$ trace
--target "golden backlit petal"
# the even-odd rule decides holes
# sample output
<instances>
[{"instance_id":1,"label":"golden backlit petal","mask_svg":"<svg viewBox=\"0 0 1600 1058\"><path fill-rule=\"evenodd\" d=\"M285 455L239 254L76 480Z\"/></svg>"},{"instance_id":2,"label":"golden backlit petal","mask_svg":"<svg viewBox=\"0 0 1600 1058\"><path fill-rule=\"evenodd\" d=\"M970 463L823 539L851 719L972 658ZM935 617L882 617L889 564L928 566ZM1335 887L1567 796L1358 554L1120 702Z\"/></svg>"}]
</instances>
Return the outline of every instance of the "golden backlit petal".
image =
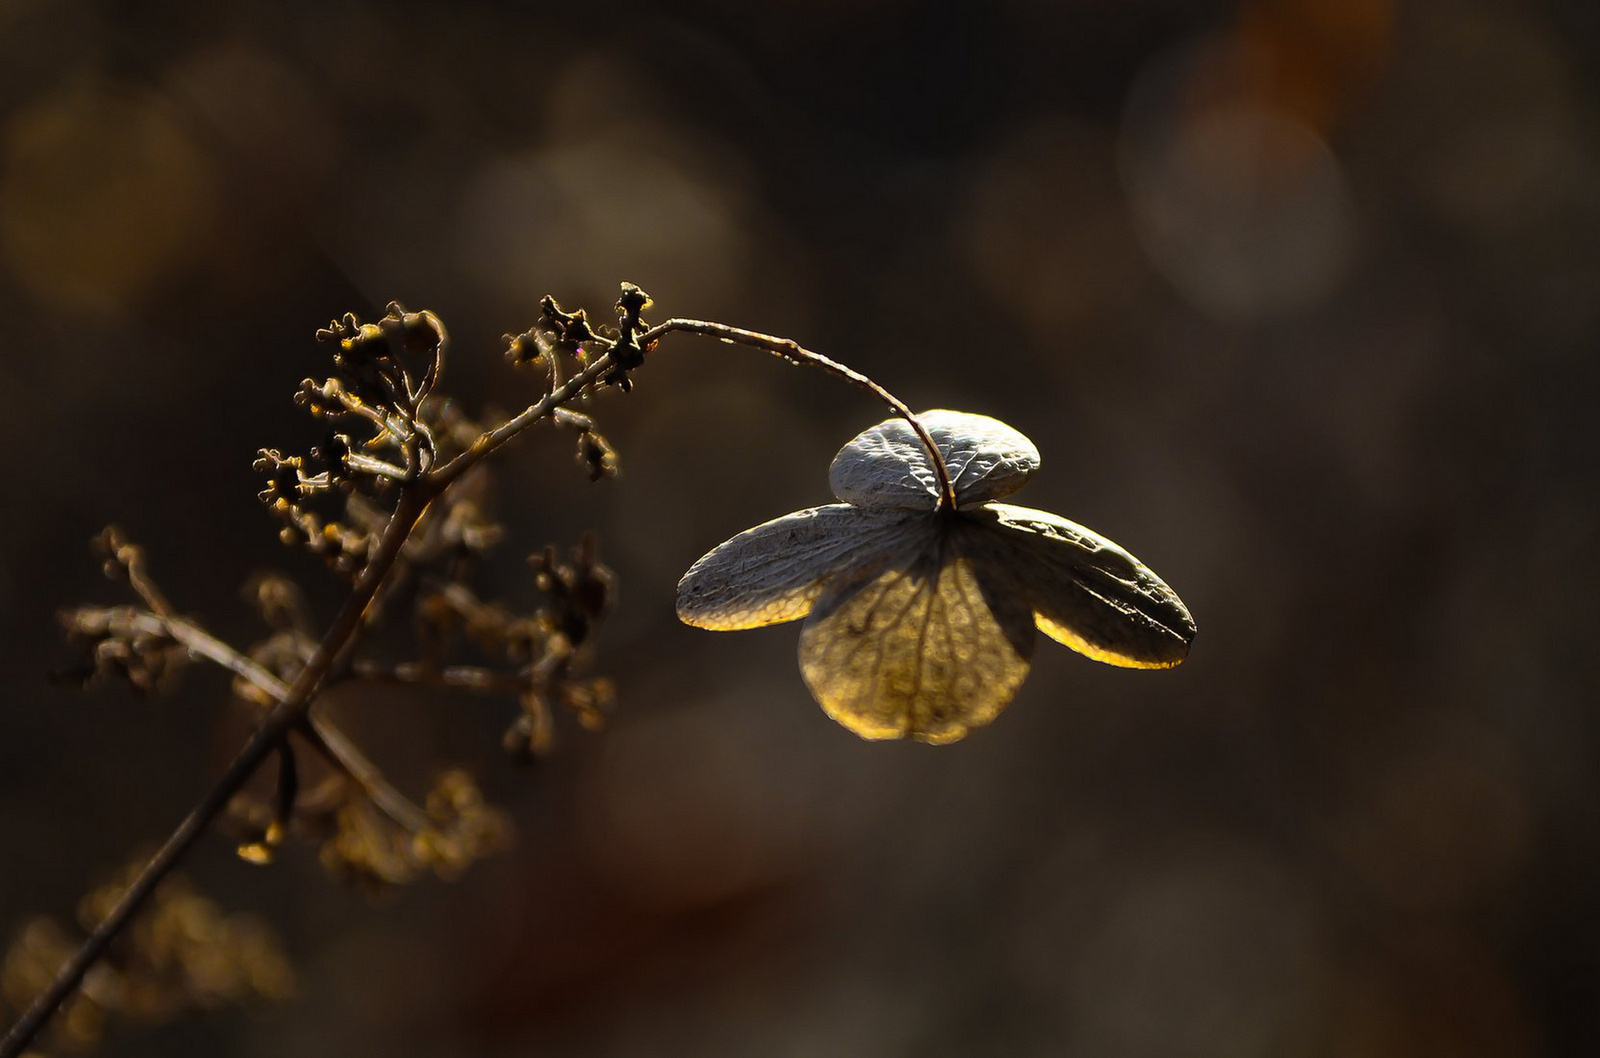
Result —
<instances>
[{"instance_id":1,"label":"golden backlit petal","mask_svg":"<svg viewBox=\"0 0 1600 1058\"><path fill-rule=\"evenodd\" d=\"M861 580L834 582L819 599L802 632L799 651L803 679L829 716L865 739L911 738L932 743L949 743L992 721L1014 695L1027 674L1034 636L1033 618L1025 596L994 590L994 577L987 558L965 546L966 526L944 517L934 544Z\"/></svg>"},{"instance_id":2,"label":"golden backlit petal","mask_svg":"<svg viewBox=\"0 0 1600 1058\"><path fill-rule=\"evenodd\" d=\"M990 519L1008 556L1002 567L1009 579L1004 589L1019 592L1032 601L1038 627L1053 639L1095 660L1122 667L1167 669L1183 662L1196 631L1192 616L1174 591L1146 566L1108 538L1048 512L996 503L966 514L980 525Z\"/></svg>"},{"instance_id":3,"label":"golden backlit petal","mask_svg":"<svg viewBox=\"0 0 1600 1058\"><path fill-rule=\"evenodd\" d=\"M923 445L906 420L896 417L882 422L855 436L837 455L830 469L830 485L838 499L865 507L933 510L939 498L937 480ZM916 415L943 456L960 506L972 505L1011 494L1020 488L1041 464L1038 451L1026 437L1004 423L987 416L941 409L923 412Z\"/></svg>"},{"instance_id":4,"label":"golden backlit petal","mask_svg":"<svg viewBox=\"0 0 1600 1058\"><path fill-rule=\"evenodd\" d=\"M840 578L866 576L876 567L887 564L894 554L920 549L933 530L930 517L902 510L877 512L840 503L795 512L740 533L699 559L680 580L677 591L677 614L684 623L712 630L740 630L804 618L826 585Z\"/></svg>"}]
</instances>

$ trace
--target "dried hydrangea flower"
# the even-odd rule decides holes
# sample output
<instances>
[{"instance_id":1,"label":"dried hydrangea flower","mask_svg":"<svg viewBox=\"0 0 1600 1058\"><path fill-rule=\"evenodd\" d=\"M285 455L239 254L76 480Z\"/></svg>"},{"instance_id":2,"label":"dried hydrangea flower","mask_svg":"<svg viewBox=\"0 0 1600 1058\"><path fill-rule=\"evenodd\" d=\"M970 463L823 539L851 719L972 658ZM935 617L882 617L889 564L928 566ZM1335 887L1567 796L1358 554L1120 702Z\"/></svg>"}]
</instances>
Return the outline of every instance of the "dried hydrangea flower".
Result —
<instances>
[{"instance_id":1,"label":"dried hydrangea flower","mask_svg":"<svg viewBox=\"0 0 1600 1058\"><path fill-rule=\"evenodd\" d=\"M943 457L954 490L956 510L941 508L939 486L926 450L905 420L893 417L861 433L841 449L830 470L830 485L841 503L801 510L747 530L714 549L693 565L678 584L677 613L685 623L718 631L751 628L805 617L799 648L802 677L827 714L865 739L911 738L934 743L951 742L990 722L1013 697L1028 671L1036 629L1094 660L1130 668L1167 668L1182 663L1196 630L1181 600L1161 579L1117 544L1081 526L1046 512L993 501L1017 491L1039 467L1039 452L1024 435L992 417L937 409L917 416Z\"/></svg>"}]
</instances>

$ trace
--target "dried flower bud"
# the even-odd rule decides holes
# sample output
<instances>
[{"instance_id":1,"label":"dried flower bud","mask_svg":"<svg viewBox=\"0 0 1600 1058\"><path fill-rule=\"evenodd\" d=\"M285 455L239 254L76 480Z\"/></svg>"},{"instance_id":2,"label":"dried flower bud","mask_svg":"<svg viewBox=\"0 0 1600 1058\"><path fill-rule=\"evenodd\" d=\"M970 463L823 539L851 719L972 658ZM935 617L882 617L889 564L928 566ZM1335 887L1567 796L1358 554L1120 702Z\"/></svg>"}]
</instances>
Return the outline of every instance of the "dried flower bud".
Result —
<instances>
[{"instance_id":1,"label":"dried flower bud","mask_svg":"<svg viewBox=\"0 0 1600 1058\"><path fill-rule=\"evenodd\" d=\"M618 457L614 449L604 437L592 429L581 431L578 439L577 462L586 468L591 482L616 476L619 470Z\"/></svg>"}]
</instances>

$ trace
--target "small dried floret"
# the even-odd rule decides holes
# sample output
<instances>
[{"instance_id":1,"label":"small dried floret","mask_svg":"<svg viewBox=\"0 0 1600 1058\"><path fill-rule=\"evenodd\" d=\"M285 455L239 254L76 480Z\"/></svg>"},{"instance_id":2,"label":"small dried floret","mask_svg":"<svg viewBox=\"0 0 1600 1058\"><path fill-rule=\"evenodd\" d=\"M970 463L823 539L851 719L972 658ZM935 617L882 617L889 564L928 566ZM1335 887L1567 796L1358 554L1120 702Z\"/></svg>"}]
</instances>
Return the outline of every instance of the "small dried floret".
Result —
<instances>
[{"instance_id":1,"label":"small dried floret","mask_svg":"<svg viewBox=\"0 0 1600 1058\"><path fill-rule=\"evenodd\" d=\"M553 603L550 616L554 626L576 647L582 645L589 637L593 624L610 609L615 591L615 577L611 570L599 562L597 541L593 534L586 534L581 544L573 550L570 561L559 561L552 546L529 558L536 571L536 585Z\"/></svg>"},{"instance_id":2,"label":"small dried floret","mask_svg":"<svg viewBox=\"0 0 1600 1058\"><path fill-rule=\"evenodd\" d=\"M480 504L466 497L460 497L448 504L438 531L438 543L442 549L456 553L481 554L497 544L504 534L503 527L486 516Z\"/></svg>"},{"instance_id":3,"label":"small dried floret","mask_svg":"<svg viewBox=\"0 0 1600 1058\"><path fill-rule=\"evenodd\" d=\"M554 740L554 722L551 710L544 697L538 691L529 689L520 697L521 711L506 731L502 740L504 748L517 760L526 763L545 755L550 749Z\"/></svg>"},{"instance_id":4,"label":"small dried floret","mask_svg":"<svg viewBox=\"0 0 1600 1058\"><path fill-rule=\"evenodd\" d=\"M298 584L284 575L274 572L259 572L248 579L242 591L245 600L251 604L266 625L276 629L297 631L307 635L313 630L310 612L304 593Z\"/></svg>"},{"instance_id":5,"label":"small dried floret","mask_svg":"<svg viewBox=\"0 0 1600 1058\"><path fill-rule=\"evenodd\" d=\"M267 485L258 495L261 500L269 505L281 501L292 506L303 498L301 484L303 461L300 457L286 456L274 449L260 449L252 468L267 475Z\"/></svg>"},{"instance_id":6,"label":"small dried floret","mask_svg":"<svg viewBox=\"0 0 1600 1058\"><path fill-rule=\"evenodd\" d=\"M573 712L581 725L587 730L596 731L603 727L606 715L615 700L615 686L609 678L596 677L585 680L563 680L557 685L556 692L562 706Z\"/></svg>"},{"instance_id":7,"label":"small dried floret","mask_svg":"<svg viewBox=\"0 0 1600 1058\"><path fill-rule=\"evenodd\" d=\"M501 336L507 346L506 357L515 367L540 363L545 357L554 355L556 343L554 336L546 331L535 329L515 335L507 334Z\"/></svg>"},{"instance_id":8,"label":"small dried floret","mask_svg":"<svg viewBox=\"0 0 1600 1058\"><path fill-rule=\"evenodd\" d=\"M544 328L554 335L558 341L574 347L596 336L591 327L584 310L580 309L571 313L565 312L553 297L547 295L541 299L541 323Z\"/></svg>"},{"instance_id":9,"label":"small dried floret","mask_svg":"<svg viewBox=\"0 0 1600 1058\"><path fill-rule=\"evenodd\" d=\"M619 461L615 450L605 438L592 428L579 433L577 459L578 463L586 468L591 482L616 476L619 469Z\"/></svg>"},{"instance_id":10,"label":"small dried floret","mask_svg":"<svg viewBox=\"0 0 1600 1058\"><path fill-rule=\"evenodd\" d=\"M83 651L85 661L61 673L62 678L74 677L84 686L102 682L124 682L141 694L151 694L167 690L175 674L190 661L189 651L169 635L161 634L139 624L139 611L126 607L82 607L61 613L60 618L69 639Z\"/></svg>"},{"instance_id":11,"label":"small dried floret","mask_svg":"<svg viewBox=\"0 0 1600 1058\"><path fill-rule=\"evenodd\" d=\"M457 769L442 773L426 801L426 811L433 823L413 837L413 849L418 861L442 877L454 877L473 861L503 850L510 844L512 830L509 817L503 810L487 803L469 772Z\"/></svg>"},{"instance_id":12,"label":"small dried floret","mask_svg":"<svg viewBox=\"0 0 1600 1058\"><path fill-rule=\"evenodd\" d=\"M654 303L649 295L637 285L624 281L620 286L620 293L617 302L617 307L625 319L638 323L640 314Z\"/></svg>"},{"instance_id":13,"label":"small dried floret","mask_svg":"<svg viewBox=\"0 0 1600 1058\"><path fill-rule=\"evenodd\" d=\"M306 827L321 836L319 859L334 877L377 893L397 885L408 884L427 870L445 879L454 877L472 862L508 847L511 835L511 821L504 811L485 802L468 772L453 769L440 776L421 810L411 805L402 819L388 814L355 785L343 782L331 799L325 792L306 799L314 808L300 817Z\"/></svg>"}]
</instances>

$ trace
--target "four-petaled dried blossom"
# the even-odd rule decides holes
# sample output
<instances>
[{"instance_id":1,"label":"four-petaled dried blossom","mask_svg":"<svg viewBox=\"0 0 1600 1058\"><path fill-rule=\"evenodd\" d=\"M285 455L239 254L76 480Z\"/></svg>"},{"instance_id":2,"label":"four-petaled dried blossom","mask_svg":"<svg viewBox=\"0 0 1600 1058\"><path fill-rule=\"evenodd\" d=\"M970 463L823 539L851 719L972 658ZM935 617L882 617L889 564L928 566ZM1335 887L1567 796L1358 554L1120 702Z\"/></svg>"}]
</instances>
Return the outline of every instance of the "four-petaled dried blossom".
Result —
<instances>
[{"instance_id":1,"label":"four-petaled dried blossom","mask_svg":"<svg viewBox=\"0 0 1600 1058\"><path fill-rule=\"evenodd\" d=\"M729 631L806 618L799 645L801 675L827 714L865 739L912 738L933 743L952 742L995 719L1027 674L1036 628L1098 662L1137 668L1168 668L1183 662L1196 629L1186 606L1159 577L1114 542L1054 514L993 501L1017 491L1039 467L1039 453L1026 437L997 419L938 409L917 416L943 455L958 509L941 509L936 477L926 451L906 421L892 418L861 433L841 450L830 469L830 485L841 503L801 510L745 531L700 558L678 583L677 614L686 624Z\"/></svg>"}]
</instances>

